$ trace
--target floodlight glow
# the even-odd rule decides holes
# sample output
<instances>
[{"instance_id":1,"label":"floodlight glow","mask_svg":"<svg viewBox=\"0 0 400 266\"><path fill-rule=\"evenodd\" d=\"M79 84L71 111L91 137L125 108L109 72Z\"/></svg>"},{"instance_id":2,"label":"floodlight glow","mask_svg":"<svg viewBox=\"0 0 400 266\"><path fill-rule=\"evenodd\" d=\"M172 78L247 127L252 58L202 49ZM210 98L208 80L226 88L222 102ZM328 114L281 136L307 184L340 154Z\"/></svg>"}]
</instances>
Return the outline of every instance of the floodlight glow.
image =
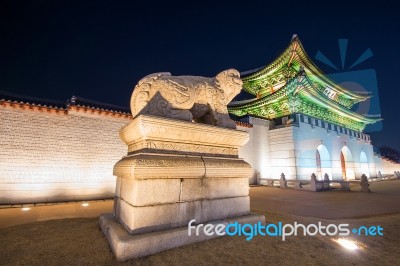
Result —
<instances>
[{"instance_id":1,"label":"floodlight glow","mask_svg":"<svg viewBox=\"0 0 400 266\"><path fill-rule=\"evenodd\" d=\"M355 242L354 241L346 239L341 238L336 240L334 240L338 243L343 247L349 250L356 250L360 248L355 244Z\"/></svg>"},{"instance_id":2,"label":"floodlight glow","mask_svg":"<svg viewBox=\"0 0 400 266\"><path fill-rule=\"evenodd\" d=\"M24 207L20 210L24 211L28 211L32 208L26 207Z\"/></svg>"},{"instance_id":3,"label":"floodlight glow","mask_svg":"<svg viewBox=\"0 0 400 266\"><path fill-rule=\"evenodd\" d=\"M89 206L89 203L85 202L81 204L83 205L81 206L85 207Z\"/></svg>"}]
</instances>

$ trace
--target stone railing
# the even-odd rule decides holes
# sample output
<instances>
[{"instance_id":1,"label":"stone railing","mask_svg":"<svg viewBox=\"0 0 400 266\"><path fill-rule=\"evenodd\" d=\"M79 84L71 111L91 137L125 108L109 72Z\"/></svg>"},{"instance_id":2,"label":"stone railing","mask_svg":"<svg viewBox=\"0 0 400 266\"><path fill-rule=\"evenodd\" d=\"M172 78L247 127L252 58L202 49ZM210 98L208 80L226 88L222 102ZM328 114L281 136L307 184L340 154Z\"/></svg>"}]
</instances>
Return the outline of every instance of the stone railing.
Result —
<instances>
[{"instance_id":1,"label":"stone railing","mask_svg":"<svg viewBox=\"0 0 400 266\"><path fill-rule=\"evenodd\" d=\"M380 173L382 172L378 171L377 177L375 177L368 180L372 182L377 182L387 180L400 179L400 171L394 171L394 174L382 174Z\"/></svg>"},{"instance_id":2,"label":"stone railing","mask_svg":"<svg viewBox=\"0 0 400 266\"><path fill-rule=\"evenodd\" d=\"M304 186L309 184L310 183L309 181L297 180L287 180L285 177L284 173L282 173L280 179L261 179L260 182L261 185L265 185L267 186L274 187L276 186L282 188L291 188L293 187L298 189L302 189Z\"/></svg>"},{"instance_id":3,"label":"stone railing","mask_svg":"<svg viewBox=\"0 0 400 266\"><path fill-rule=\"evenodd\" d=\"M327 174L324 175L324 180L317 180L316 174L312 173L310 181L302 180L287 180L284 173L282 173L280 179L261 179L260 182L261 185L265 185L271 187L278 187L284 189L289 188L293 188L303 190L319 192L320 191L325 191L333 189L332 185L337 184L340 186L340 191L350 191L350 184L359 184L362 192L371 192L369 188L370 184L366 175L364 174L362 175L361 180L348 181L344 180L331 180ZM396 173L398 174L400 178L400 172Z\"/></svg>"},{"instance_id":4,"label":"stone railing","mask_svg":"<svg viewBox=\"0 0 400 266\"><path fill-rule=\"evenodd\" d=\"M350 183L349 181L341 180L330 180L328 175L326 173L324 176L324 180L317 180L316 176L314 173L311 175L310 186L310 190L315 192L319 191L323 191L332 189L331 184L339 184L340 186L340 190L345 191L350 191Z\"/></svg>"}]
</instances>

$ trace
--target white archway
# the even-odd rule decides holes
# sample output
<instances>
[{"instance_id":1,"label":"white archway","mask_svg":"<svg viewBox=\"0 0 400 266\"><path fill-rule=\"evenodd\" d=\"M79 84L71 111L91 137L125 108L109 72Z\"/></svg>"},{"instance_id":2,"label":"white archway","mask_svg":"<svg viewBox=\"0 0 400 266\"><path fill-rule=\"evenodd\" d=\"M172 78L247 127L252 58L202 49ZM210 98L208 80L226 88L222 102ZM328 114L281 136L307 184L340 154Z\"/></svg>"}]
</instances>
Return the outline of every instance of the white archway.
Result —
<instances>
[{"instance_id":1,"label":"white archway","mask_svg":"<svg viewBox=\"0 0 400 266\"><path fill-rule=\"evenodd\" d=\"M317 147L316 155L317 175L318 179L323 179L326 172L326 174L328 174L330 179L332 178L331 169L331 160L329 152L327 148L322 144Z\"/></svg>"},{"instance_id":2,"label":"white archway","mask_svg":"<svg viewBox=\"0 0 400 266\"><path fill-rule=\"evenodd\" d=\"M342 175L343 179L352 180L356 179L355 178L354 166L354 162L352 154L350 150L347 146L344 146L341 151L340 158L342 171Z\"/></svg>"},{"instance_id":3,"label":"white archway","mask_svg":"<svg viewBox=\"0 0 400 266\"><path fill-rule=\"evenodd\" d=\"M368 160L366 154L364 151L361 151L360 156L360 175L365 174L369 179L370 175L369 171Z\"/></svg>"}]
</instances>

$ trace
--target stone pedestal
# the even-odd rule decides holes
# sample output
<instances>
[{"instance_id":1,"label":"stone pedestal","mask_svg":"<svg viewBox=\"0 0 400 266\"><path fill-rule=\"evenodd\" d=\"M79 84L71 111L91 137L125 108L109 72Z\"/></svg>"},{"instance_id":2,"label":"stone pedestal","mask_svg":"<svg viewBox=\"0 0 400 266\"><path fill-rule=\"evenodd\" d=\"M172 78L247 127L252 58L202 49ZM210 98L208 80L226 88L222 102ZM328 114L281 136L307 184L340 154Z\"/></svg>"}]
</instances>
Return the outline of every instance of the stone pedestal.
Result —
<instances>
[{"instance_id":1,"label":"stone pedestal","mask_svg":"<svg viewBox=\"0 0 400 266\"><path fill-rule=\"evenodd\" d=\"M264 222L264 217L250 214L249 192L248 179L252 174L252 169L250 165L238 157L238 148L246 143L249 137L247 132L195 123L145 115L140 115L129 124L120 130L120 137L128 146L128 155L122 158L114 167L114 173L117 177L117 182L113 218L109 216L102 216L101 221L102 229L109 241L118 260L125 260L131 258L153 254L160 251L193 242L207 240L206 236L196 238L187 236L187 226L190 220L195 219L196 223L221 222L225 219L234 219L238 217L247 221ZM173 228L179 231L180 240L169 246L167 240L158 246L154 241L154 234L162 235L168 240ZM152 244L152 248L148 252L140 248L141 252L136 252L138 243L146 242L147 238ZM122 245L116 245L118 239L133 239ZM115 228L117 224L123 225L124 230ZM126 243L136 243L130 246ZM141 241L134 240L140 237Z\"/></svg>"}]
</instances>

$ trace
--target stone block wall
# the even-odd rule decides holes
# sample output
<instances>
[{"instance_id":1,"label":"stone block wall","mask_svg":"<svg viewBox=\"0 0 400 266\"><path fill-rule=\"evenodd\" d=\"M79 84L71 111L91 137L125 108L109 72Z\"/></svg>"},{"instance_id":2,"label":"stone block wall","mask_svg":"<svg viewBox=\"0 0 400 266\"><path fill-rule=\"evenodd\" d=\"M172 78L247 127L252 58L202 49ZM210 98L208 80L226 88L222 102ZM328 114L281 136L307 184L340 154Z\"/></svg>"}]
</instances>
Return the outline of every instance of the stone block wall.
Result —
<instances>
[{"instance_id":1,"label":"stone block wall","mask_svg":"<svg viewBox=\"0 0 400 266\"><path fill-rule=\"evenodd\" d=\"M66 109L39 108L21 104L22 105L9 104L2 102L0 108L0 204L31 203L112 198L115 191L115 178L112 173L114 164L126 153L126 147L120 140L118 133L119 129L131 120L129 115L73 106Z\"/></svg>"}]
</instances>

